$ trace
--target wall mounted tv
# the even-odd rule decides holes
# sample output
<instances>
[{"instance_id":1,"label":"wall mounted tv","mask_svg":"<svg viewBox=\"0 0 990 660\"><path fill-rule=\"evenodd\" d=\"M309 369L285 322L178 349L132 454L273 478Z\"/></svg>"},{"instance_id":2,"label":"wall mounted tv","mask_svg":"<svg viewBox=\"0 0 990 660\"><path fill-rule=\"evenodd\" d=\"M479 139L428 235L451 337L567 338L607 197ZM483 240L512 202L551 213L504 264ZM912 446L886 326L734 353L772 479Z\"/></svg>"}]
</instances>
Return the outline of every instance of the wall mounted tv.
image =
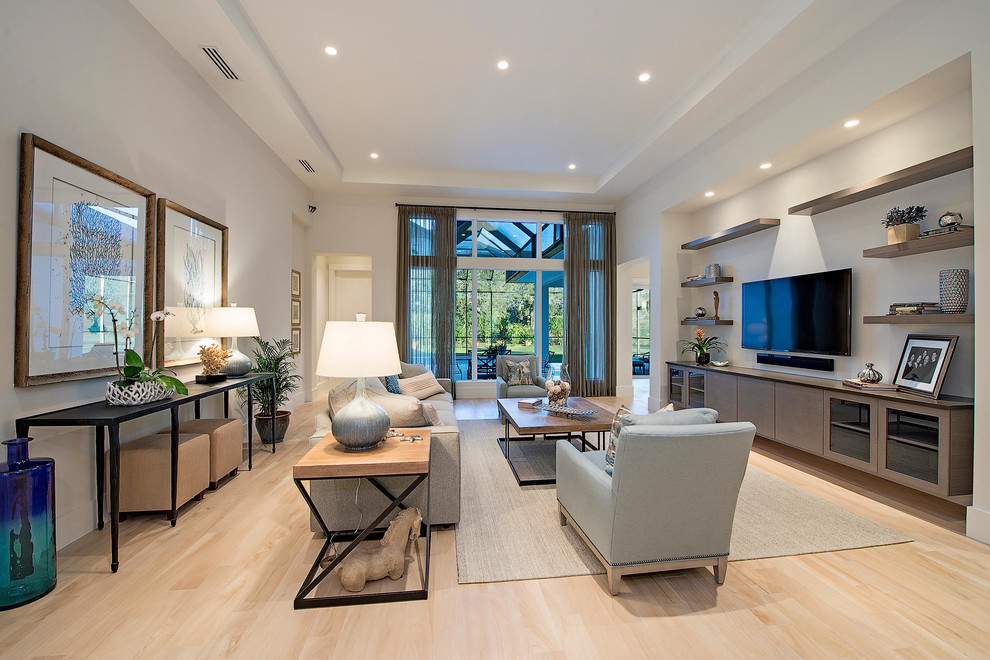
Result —
<instances>
[{"instance_id":1,"label":"wall mounted tv","mask_svg":"<svg viewBox=\"0 0 990 660\"><path fill-rule=\"evenodd\" d=\"M851 354L851 268L746 283L742 284L742 347L749 349L847 356Z\"/></svg>"}]
</instances>

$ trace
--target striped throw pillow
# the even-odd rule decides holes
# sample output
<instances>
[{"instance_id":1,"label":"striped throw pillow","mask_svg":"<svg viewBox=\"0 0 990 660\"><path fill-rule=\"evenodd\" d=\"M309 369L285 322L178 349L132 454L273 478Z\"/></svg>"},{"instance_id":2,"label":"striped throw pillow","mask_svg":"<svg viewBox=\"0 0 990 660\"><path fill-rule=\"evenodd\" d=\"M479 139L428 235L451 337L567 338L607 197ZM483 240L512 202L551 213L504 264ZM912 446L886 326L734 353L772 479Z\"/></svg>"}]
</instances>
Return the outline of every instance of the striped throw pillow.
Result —
<instances>
[{"instance_id":1,"label":"striped throw pillow","mask_svg":"<svg viewBox=\"0 0 990 660\"><path fill-rule=\"evenodd\" d=\"M398 382L400 388L403 394L413 396L421 400L426 399L437 394L441 394L445 392L444 388L438 383L432 371L427 371L426 373L408 378L400 378Z\"/></svg>"}]
</instances>

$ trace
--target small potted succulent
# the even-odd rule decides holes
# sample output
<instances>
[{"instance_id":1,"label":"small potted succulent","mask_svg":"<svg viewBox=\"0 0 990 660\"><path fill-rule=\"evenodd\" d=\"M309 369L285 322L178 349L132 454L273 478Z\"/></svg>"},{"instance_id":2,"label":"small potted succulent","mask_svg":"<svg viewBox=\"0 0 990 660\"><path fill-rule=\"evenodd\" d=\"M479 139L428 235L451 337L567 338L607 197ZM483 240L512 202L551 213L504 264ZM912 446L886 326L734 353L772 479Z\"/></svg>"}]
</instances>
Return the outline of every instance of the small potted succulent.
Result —
<instances>
[{"instance_id":1,"label":"small potted succulent","mask_svg":"<svg viewBox=\"0 0 990 660\"><path fill-rule=\"evenodd\" d=\"M696 363L700 365L707 365L711 360L711 351L715 350L723 352L726 346L725 343L714 336L706 336L704 330L700 328L695 331L695 338L691 340L681 340L682 347L681 354L691 351L696 354Z\"/></svg>"},{"instance_id":2,"label":"small potted succulent","mask_svg":"<svg viewBox=\"0 0 990 660\"><path fill-rule=\"evenodd\" d=\"M881 222L888 230L888 244L902 243L911 240L918 239L920 234L920 222L926 217L927 213L925 206L910 206L904 209L895 206L889 210Z\"/></svg>"}]
</instances>

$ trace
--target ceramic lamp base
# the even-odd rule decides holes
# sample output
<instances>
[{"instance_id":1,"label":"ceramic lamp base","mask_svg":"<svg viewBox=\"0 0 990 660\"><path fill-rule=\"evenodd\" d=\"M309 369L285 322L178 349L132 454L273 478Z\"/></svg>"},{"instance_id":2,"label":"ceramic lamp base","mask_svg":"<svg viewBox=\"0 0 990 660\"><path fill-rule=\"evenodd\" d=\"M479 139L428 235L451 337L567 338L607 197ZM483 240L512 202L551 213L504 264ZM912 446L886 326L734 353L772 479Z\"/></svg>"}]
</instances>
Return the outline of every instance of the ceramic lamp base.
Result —
<instances>
[{"instance_id":1,"label":"ceramic lamp base","mask_svg":"<svg viewBox=\"0 0 990 660\"><path fill-rule=\"evenodd\" d=\"M227 360L225 370L225 375L231 377L241 377L249 373L252 367L251 360L234 346L232 349L233 353Z\"/></svg>"},{"instance_id":2,"label":"ceramic lamp base","mask_svg":"<svg viewBox=\"0 0 990 660\"><path fill-rule=\"evenodd\" d=\"M372 449L384 439L389 427L389 417L384 408L369 399L366 394L364 378L358 378L357 391L354 399L334 415L332 422L332 432L335 440L347 449L354 451Z\"/></svg>"}]
</instances>

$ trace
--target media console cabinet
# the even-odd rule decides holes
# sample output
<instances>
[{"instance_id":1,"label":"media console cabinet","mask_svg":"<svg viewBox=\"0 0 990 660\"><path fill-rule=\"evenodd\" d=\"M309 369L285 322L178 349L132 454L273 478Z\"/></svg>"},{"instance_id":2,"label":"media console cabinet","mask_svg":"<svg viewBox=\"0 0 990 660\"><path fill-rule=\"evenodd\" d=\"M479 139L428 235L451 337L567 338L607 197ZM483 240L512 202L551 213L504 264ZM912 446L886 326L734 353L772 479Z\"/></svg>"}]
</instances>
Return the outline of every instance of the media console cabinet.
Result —
<instances>
[{"instance_id":1,"label":"media console cabinet","mask_svg":"<svg viewBox=\"0 0 990 660\"><path fill-rule=\"evenodd\" d=\"M973 423L974 399L955 397L934 399L898 392L866 392L843 386L839 380L739 367L700 366L690 362L668 361L668 399L678 407L708 407L719 411L719 421L750 421L757 427L757 435L962 505L972 504L974 427Z\"/></svg>"}]
</instances>

